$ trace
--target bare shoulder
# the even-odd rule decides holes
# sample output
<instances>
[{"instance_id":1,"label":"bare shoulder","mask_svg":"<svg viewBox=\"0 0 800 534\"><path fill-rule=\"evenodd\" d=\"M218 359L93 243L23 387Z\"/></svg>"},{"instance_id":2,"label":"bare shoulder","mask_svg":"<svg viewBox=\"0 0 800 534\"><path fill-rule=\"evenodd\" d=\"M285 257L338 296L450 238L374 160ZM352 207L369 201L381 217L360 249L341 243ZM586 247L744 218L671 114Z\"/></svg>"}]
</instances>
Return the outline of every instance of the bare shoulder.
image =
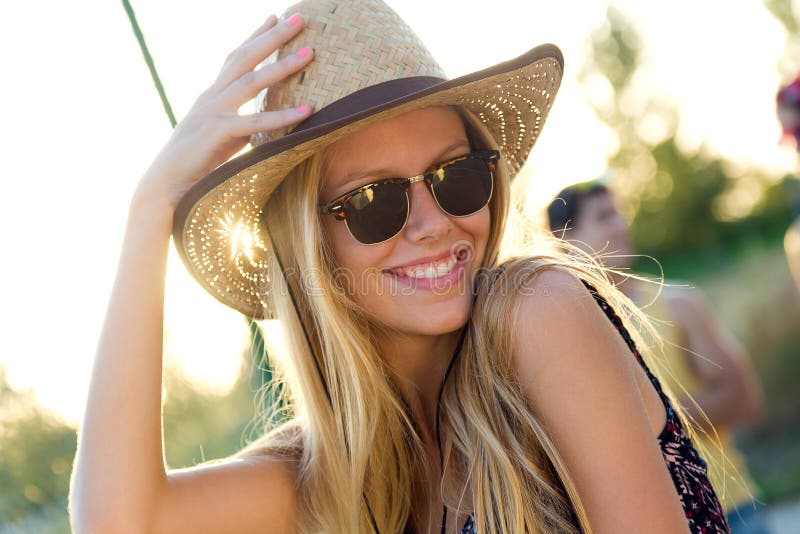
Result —
<instances>
[{"instance_id":1,"label":"bare shoulder","mask_svg":"<svg viewBox=\"0 0 800 534\"><path fill-rule=\"evenodd\" d=\"M519 287L514 313L514 367L522 390L531 411L541 423L564 462L585 505L590 522L598 532L687 532L685 519L675 490L660 452L637 381L638 365L624 339L581 279L564 268L547 268L541 270ZM630 511L622 516L618 512L619 501L630 503Z\"/></svg>"},{"instance_id":2,"label":"bare shoulder","mask_svg":"<svg viewBox=\"0 0 800 534\"><path fill-rule=\"evenodd\" d=\"M570 372L579 376L582 369L590 369L595 366L607 369L611 363L631 370L633 361L623 339L601 309L591 292L576 275L566 269L547 267L537 272L519 288L514 309L516 360L518 366L527 367L526 372L543 376L555 373ZM610 358L615 361L597 362L598 358Z\"/></svg>"},{"instance_id":3,"label":"bare shoulder","mask_svg":"<svg viewBox=\"0 0 800 534\"><path fill-rule=\"evenodd\" d=\"M287 457L262 455L225 459L190 468L173 470L168 473L168 483L157 512L153 532L164 533L240 532L244 533L264 531L267 526L270 532L283 533L295 532L297 495L296 490L296 461Z\"/></svg>"},{"instance_id":4,"label":"bare shoulder","mask_svg":"<svg viewBox=\"0 0 800 534\"><path fill-rule=\"evenodd\" d=\"M593 297L580 279L573 273L564 268L553 266L547 266L537 270L528 277L523 284L519 284L518 297L519 302L526 308L549 307L556 305L560 308L564 306L582 306L594 301Z\"/></svg>"},{"instance_id":5,"label":"bare shoulder","mask_svg":"<svg viewBox=\"0 0 800 534\"><path fill-rule=\"evenodd\" d=\"M553 341L561 342L580 333L582 335L590 334L597 335L614 331L613 327L589 290L578 276L564 268L556 267L546 267L535 272L518 286L514 311L515 330L521 341L534 341L538 344Z\"/></svg>"}]
</instances>

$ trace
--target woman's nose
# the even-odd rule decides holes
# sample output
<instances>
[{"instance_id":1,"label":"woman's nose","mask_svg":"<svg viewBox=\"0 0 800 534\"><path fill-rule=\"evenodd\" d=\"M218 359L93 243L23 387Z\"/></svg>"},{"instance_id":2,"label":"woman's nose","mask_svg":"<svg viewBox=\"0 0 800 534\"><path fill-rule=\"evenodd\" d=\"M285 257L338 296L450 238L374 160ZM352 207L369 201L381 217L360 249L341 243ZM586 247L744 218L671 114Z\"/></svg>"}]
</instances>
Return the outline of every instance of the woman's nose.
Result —
<instances>
[{"instance_id":1,"label":"woman's nose","mask_svg":"<svg viewBox=\"0 0 800 534\"><path fill-rule=\"evenodd\" d=\"M419 241L426 238L439 239L445 236L451 231L453 224L448 215L441 210L431 192L423 180L412 184L409 189L410 210L405 232L407 237L413 241Z\"/></svg>"}]
</instances>

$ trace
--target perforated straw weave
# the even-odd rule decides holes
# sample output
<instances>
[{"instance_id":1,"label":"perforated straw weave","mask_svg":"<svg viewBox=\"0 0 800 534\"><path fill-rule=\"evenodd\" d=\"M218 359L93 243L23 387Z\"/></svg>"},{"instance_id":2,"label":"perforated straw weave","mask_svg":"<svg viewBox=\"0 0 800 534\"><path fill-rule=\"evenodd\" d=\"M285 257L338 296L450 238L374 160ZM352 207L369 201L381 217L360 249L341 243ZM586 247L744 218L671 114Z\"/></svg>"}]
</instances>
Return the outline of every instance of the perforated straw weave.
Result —
<instances>
[{"instance_id":1,"label":"perforated straw weave","mask_svg":"<svg viewBox=\"0 0 800 534\"><path fill-rule=\"evenodd\" d=\"M270 317L257 289L269 286L266 252L268 243L258 216L272 193L291 169L315 152L358 129L413 110L431 106L446 105L463 107L484 122L493 136L513 178L526 159L541 130L562 78L563 57L554 45L542 45L513 60L454 80L448 80L427 49L401 18L380 0L309 0L288 8L282 19L298 11L305 19L307 28L278 51L276 61L306 45L313 47L316 55L307 68L259 94L255 101L257 110L281 110L312 101L316 113L294 128L259 133L251 137L252 150L222 165L193 185L177 206L173 227L173 240L188 270L217 300L258 320Z\"/></svg>"},{"instance_id":2,"label":"perforated straw weave","mask_svg":"<svg viewBox=\"0 0 800 534\"><path fill-rule=\"evenodd\" d=\"M294 53L303 46L312 46L316 55L305 75L295 76L262 92L256 99L258 111L269 111L294 107L310 101L317 110L363 88L391 80L414 76L428 76L445 79L446 75L419 39L398 15L382 2L356 0L352 1L307 1L288 8L284 17L299 11L307 22L304 32L279 50L278 59ZM254 135L252 141L254 146L281 137L286 133L286 129Z\"/></svg>"}]
</instances>

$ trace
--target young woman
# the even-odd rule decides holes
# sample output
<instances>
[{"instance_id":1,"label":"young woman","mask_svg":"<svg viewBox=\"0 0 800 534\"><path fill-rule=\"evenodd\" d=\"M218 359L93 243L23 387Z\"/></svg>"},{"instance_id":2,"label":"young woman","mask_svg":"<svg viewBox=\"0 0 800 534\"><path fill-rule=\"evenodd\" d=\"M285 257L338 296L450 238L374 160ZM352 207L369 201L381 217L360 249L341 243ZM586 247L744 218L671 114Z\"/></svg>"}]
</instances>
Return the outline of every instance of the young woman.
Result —
<instances>
[{"instance_id":1,"label":"young woman","mask_svg":"<svg viewBox=\"0 0 800 534\"><path fill-rule=\"evenodd\" d=\"M77 532L649 532L653 533L726 532L727 527L704 467L677 417L614 309L636 318L636 311L610 284L599 266L554 255L510 256L511 182L539 134L561 77L562 58L555 46L541 46L512 61L449 82L407 25L380 1L354 0L349 2L309 1L296 5L281 22L272 16L228 58L216 82L202 94L144 176L132 202L119 271L100 343L74 471L70 507ZM163 460L160 415L163 280L170 229L188 269L217 299L254 318L275 317L282 322L291 350L270 361L282 378L289 419L231 458L183 470L167 470ZM260 112L240 117L236 110L256 95ZM228 162L251 136L254 149ZM279 59L255 69L277 49Z\"/></svg>"}]
</instances>

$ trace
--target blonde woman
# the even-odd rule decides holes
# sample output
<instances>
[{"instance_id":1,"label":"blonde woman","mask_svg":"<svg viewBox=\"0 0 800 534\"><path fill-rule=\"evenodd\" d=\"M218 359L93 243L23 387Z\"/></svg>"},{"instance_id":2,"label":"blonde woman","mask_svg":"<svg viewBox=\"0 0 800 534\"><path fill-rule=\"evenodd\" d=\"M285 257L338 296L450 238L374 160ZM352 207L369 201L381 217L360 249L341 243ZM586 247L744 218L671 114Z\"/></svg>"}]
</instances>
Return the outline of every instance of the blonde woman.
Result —
<instances>
[{"instance_id":1,"label":"blonde woman","mask_svg":"<svg viewBox=\"0 0 800 534\"><path fill-rule=\"evenodd\" d=\"M132 200L120 266L100 344L76 460L70 502L73 525L77 532L489 532L652 533L728 532L716 495L676 413L649 370L619 315L641 319L595 263L580 263L561 255L509 256L511 184L540 132L561 78L563 61L557 48L547 45L480 72L449 81L404 21L379 0L305 1L279 20L272 16L228 58L217 80L202 94L148 170ZM189 271L217 299L255 319L278 318L291 348L271 361L281 377L289 419L231 458L182 470L168 470L163 460L160 418L162 319L164 272L170 231ZM254 96L259 110L246 117L236 111ZM227 162L250 139L253 149ZM257 67L277 49L277 58Z\"/></svg>"}]
</instances>

